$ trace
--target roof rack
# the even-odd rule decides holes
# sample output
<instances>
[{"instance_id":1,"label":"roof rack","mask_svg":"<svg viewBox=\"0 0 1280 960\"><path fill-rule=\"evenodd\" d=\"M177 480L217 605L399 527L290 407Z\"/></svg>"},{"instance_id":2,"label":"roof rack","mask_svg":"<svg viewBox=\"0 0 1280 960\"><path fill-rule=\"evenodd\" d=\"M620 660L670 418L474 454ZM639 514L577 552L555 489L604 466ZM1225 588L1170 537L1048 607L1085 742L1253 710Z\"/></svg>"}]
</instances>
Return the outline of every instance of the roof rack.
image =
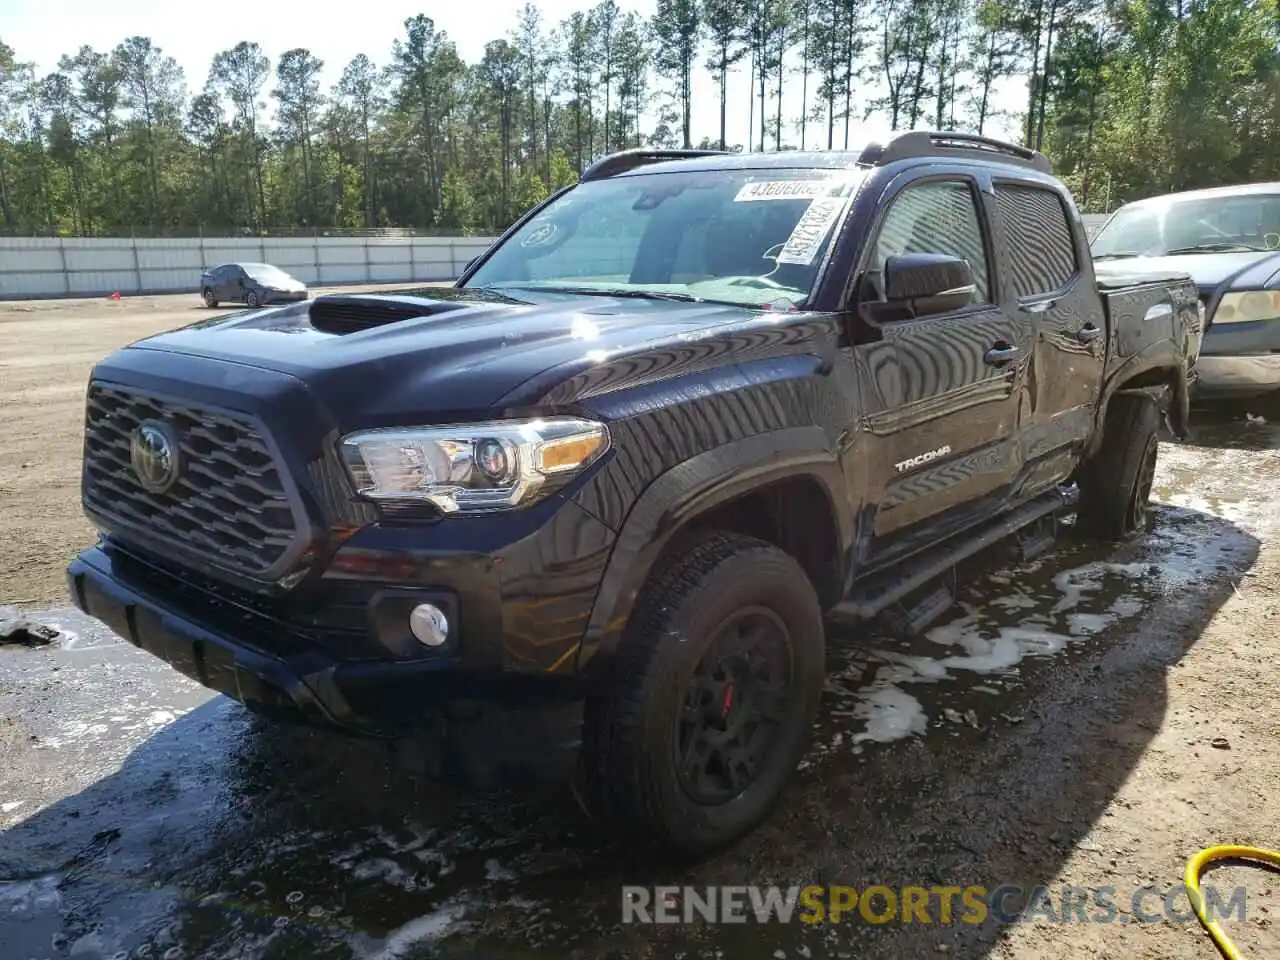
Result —
<instances>
[{"instance_id":1,"label":"roof rack","mask_svg":"<svg viewBox=\"0 0 1280 960\"><path fill-rule=\"evenodd\" d=\"M951 157L1001 161L1028 167L1047 174L1053 173L1051 163L1045 155L1036 150L976 134L947 131L912 131L895 136L887 144L871 143L863 151L858 162L870 166L882 166L894 161L909 158L934 157Z\"/></svg>"},{"instance_id":2,"label":"roof rack","mask_svg":"<svg viewBox=\"0 0 1280 960\"><path fill-rule=\"evenodd\" d=\"M729 155L731 151L696 149L659 149L642 147L622 151L607 155L591 163L583 172L580 178L583 182L608 178L648 164L657 163L673 160L690 159L707 156L718 156Z\"/></svg>"}]
</instances>

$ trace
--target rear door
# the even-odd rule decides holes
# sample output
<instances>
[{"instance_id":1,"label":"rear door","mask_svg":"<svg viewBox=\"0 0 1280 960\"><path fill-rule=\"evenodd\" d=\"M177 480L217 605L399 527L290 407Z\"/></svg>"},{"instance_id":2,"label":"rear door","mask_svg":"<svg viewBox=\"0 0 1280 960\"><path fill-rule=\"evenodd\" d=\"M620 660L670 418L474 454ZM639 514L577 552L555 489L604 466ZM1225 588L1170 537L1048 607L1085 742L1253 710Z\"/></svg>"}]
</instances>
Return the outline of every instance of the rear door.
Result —
<instances>
[{"instance_id":1,"label":"rear door","mask_svg":"<svg viewBox=\"0 0 1280 960\"><path fill-rule=\"evenodd\" d=\"M1106 324L1101 299L1089 273L1080 269L1089 256L1086 235L1070 198L1049 183L1001 176L994 179L997 238L1005 300L1011 309L1034 323L1036 356L1022 428L1027 475L1024 488L1029 496L1065 479L1073 471L1077 454L1091 434L1098 395L1101 389L1106 342Z\"/></svg>"},{"instance_id":2,"label":"rear door","mask_svg":"<svg viewBox=\"0 0 1280 960\"><path fill-rule=\"evenodd\" d=\"M875 514L873 556L885 562L1001 512L1020 474L1019 403L1031 358L1033 325L1028 318L1013 314L1001 305L987 207L981 200L980 174L937 174L924 167L896 180L887 190L862 269L867 276L883 275L884 263L890 255L913 252L946 254L969 261L976 289L970 303L959 311L881 324L876 334L891 349L882 360L897 366L896 377L879 379L895 383L896 396L880 412L868 417L867 430L878 438L884 494ZM862 284L864 298L878 285ZM862 319L874 314L863 308Z\"/></svg>"}]
</instances>

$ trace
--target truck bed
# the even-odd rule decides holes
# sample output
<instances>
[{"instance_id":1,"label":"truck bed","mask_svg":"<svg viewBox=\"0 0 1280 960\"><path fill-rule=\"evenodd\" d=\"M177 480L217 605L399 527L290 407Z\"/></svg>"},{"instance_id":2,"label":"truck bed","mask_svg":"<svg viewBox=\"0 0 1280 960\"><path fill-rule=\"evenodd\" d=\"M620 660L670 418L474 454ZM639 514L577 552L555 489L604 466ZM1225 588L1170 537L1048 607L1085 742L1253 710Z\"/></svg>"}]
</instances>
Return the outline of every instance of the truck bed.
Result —
<instances>
[{"instance_id":1,"label":"truck bed","mask_svg":"<svg viewBox=\"0 0 1280 960\"><path fill-rule=\"evenodd\" d=\"M1125 268L1124 262L1103 262L1094 265L1097 285L1106 313L1110 340L1106 373L1108 377L1132 357L1163 340L1181 341L1187 337L1187 347L1193 359L1197 356L1203 331L1197 287L1189 275L1168 271L1143 271Z\"/></svg>"}]
</instances>

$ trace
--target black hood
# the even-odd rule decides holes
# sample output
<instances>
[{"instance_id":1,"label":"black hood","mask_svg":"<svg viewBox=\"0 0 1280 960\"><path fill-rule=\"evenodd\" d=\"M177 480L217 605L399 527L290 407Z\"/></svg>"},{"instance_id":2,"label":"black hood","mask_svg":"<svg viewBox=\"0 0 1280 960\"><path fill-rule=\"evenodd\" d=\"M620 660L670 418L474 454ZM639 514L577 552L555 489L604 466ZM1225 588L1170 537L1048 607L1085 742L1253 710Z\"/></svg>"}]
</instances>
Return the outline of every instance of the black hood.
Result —
<instances>
[{"instance_id":1,"label":"black hood","mask_svg":"<svg viewBox=\"0 0 1280 960\"><path fill-rule=\"evenodd\" d=\"M765 311L748 307L597 296L540 295L537 303L486 292L443 287L390 294L326 296L298 305L215 318L135 343L126 349L137 357L127 365L137 368L141 351L213 360L283 374L306 385L313 396L332 411L344 429L406 423L427 412L442 417L463 417L490 410L495 404L532 403L537 397L520 397L520 386L552 368L579 369L605 363L612 357L769 317ZM163 367L158 355L147 366Z\"/></svg>"}]
</instances>

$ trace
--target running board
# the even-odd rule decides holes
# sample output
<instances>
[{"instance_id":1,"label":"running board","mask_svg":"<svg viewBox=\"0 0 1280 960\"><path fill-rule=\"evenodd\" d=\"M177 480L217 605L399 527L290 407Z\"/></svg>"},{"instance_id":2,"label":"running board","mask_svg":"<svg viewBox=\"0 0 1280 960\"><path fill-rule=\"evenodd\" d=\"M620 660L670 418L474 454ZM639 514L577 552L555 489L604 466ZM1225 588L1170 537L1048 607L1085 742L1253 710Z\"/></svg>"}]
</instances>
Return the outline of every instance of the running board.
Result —
<instances>
[{"instance_id":1,"label":"running board","mask_svg":"<svg viewBox=\"0 0 1280 960\"><path fill-rule=\"evenodd\" d=\"M897 607L885 612L884 616L893 630L901 635L919 635L951 609L955 602L955 596L950 585L944 580L940 579L929 592L905 609Z\"/></svg>"},{"instance_id":2,"label":"running board","mask_svg":"<svg viewBox=\"0 0 1280 960\"><path fill-rule=\"evenodd\" d=\"M1055 545L1059 539L1059 521L1056 515L1050 513L1017 532L1013 554L1017 562L1027 562L1041 556Z\"/></svg>"},{"instance_id":3,"label":"running board","mask_svg":"<svg viewBox=\"0 0 1280 960\"><path fill-rule=\"evenodd\" d=\"M952 542L945 542L903 562L906 573L894 568L871 577L866 583L856 584L850 596L829 611L828 616L837 621L859 621L869 619L950 570L958 563L1005 539L1044 518L1074 509L1079 493L1077 487L1058 487L1012 511L996 523L974 534L960 535Z\"/></svg>"}]
</instances>

